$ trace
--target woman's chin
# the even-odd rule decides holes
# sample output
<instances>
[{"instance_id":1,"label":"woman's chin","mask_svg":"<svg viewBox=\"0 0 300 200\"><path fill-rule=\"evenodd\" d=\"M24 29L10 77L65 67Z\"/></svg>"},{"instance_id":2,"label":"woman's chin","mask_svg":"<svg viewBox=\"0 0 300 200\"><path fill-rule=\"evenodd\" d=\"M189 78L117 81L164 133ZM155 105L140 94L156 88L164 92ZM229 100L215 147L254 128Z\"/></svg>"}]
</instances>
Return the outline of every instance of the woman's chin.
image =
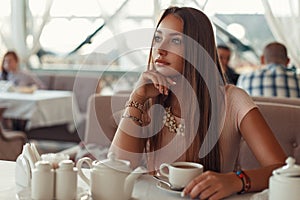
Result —
<instances>
[{"instance_id":1,"label":"woman's chin","mask_svg":"<svg viewBox=\"0 0 300 200\"><path fill-rule=\"evenodd\" d=\"M163 68L158 68L156 69L157 71L158 72L164 76L169 77L179 76L180 74L180 73L173 69Z\"/></svg>"}]
</instances>

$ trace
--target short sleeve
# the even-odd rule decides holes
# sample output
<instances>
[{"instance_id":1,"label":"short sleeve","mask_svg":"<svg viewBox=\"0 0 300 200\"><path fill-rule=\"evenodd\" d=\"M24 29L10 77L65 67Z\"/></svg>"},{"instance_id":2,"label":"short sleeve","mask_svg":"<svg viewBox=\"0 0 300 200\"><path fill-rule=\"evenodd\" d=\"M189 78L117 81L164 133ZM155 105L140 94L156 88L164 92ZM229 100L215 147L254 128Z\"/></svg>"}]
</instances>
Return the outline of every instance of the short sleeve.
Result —
<instances>
[{"instance_id":1,"label":"short sleeve","mask_svg":"<svg viewBox=\"0 0 300 200\"><path fill-rule=\"evenodd\" d=\"M236 119L236 122L239 129L240 127L241 122L247 113L251 110L255 108L257 108L257 106L252 99L244 90L233 85L228 85L226 89L227 89L227 103L230 105L228 105L231 109L232 110L231 115L235 115L233 116L227 116L230 117L232 119Z\"/></svg>"}]
</instances>

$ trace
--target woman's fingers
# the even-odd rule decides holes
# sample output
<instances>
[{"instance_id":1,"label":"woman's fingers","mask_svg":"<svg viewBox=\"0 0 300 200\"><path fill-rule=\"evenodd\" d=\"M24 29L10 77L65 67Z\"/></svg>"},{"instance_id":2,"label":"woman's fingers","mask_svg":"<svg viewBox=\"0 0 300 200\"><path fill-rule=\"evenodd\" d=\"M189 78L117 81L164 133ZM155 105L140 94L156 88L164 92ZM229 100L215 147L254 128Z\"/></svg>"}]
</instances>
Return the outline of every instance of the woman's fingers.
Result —
<instances>
[{"instance_id":1,"label":"woman's fingers","mask_svg":"<svg viewBox=\"0 0 300 200\"><path fill-rule=\"evenodd\" d=\"M231 194L235 192L232 188L233 185L236 178L236 175L231 173L225 174L220 174L215 172L209 171L205 172L194 179L187 185L183 191L183 195L188 195L192 198L209 199L209 200L220 199Z\"/></svg>"},{"instance_id":2,"label":"woman's fingers","mask_svg":"<svg viewBox=\"0 0 300 200\"><path fill-rule=\"evenodd\" d=\"M159 89L159 82L156 75L151 71L147 71L143 73L143 74L146 79L147 80L148 80L147 82L150 80L153 84L155 88Z\"/></svg>"},{"instance_id":3,"label":"woman's fingers","mask_svg":"<svg viewBox=\"0 0 300 200\"><path fill-rule=\"evenodd\" d=\"M168 87L167 83L166 78L156 71L154 71L154 77L155 75L157 79L159 84L159 91L161 94L168 95Z\"/></svg>"},{"instance_id":4,"label":"woman's fingers","mask_svg":"<svg viewBox=\"0 0 300 200\"><path fill-rule=\"evenodd\" d=\"M186 186L184 190L183 189L184 194L190 194L190 193L195 186L200 182L204 180L205 178L204 174L202 174L198 176L194 179Z\"/></svg>"},{"instance_id":5,"label":"woman's fingers","mask_svg":"<svg viewBox=\"0 0 300 200\"><path fill-rule=\"evenodd\" d=\"M166 79L169 84L172 85L176 85L176 82L170 78L168 76Z\"/></svg>"},{"instance_id":6,"label":"woman's fingers","mask_svg":"<svg viewBox=\"0 0 300 200\"><path fill-rule=\"evenodd\" d=\"M144 78L152 82L154 86L161 94L168 95L169 91L169 86L177 84L170 78L166 77L162 75L156 71L152 70L148 70L150 71L144 72Z\"/></svg>"}]
</instances>

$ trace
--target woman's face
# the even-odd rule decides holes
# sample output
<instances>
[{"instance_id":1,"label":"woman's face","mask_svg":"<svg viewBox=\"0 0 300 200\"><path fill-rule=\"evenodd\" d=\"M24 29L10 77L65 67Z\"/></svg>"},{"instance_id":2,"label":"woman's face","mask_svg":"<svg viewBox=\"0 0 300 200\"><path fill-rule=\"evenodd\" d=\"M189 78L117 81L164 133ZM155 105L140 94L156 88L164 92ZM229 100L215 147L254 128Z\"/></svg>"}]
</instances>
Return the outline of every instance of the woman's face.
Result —
<instances>
[{"instance_id":1,"label":"woman's face","mask_svg":"<svg viewBox=\"0 0 300 200\"><path fill-rule=\"evenodd\" d=\"M152 58L154 65L155 69L160 73L165 76L171 77L179 75L178 72L181 74L183 73L183 66L184 62L183 55L184 50L183 37L182 32L183 34L183 23L181 19L171 14L169 14L163 19L158 27L154 37L153 45Z\"/></svg>"},{"instance_id":2,"label":"woman's face","mask_svg":"<svg viewBox=\"0 0 300 200\"><path fill-rule=\"evenodd\" d=\"M13 72L17 71L18 63L14 56L10 54L9 54L5 56L3 64L4 69L9 72Z\"/></svg>"}]
</instances>

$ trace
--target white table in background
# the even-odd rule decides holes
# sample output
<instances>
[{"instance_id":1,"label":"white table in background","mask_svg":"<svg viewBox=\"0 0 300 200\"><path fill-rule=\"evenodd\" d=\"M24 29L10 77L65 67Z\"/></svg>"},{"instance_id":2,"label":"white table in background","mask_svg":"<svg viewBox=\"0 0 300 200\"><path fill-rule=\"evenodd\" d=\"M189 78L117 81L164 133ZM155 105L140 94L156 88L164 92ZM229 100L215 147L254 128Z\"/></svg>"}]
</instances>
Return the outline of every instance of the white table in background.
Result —
<instances>
[{"instance_id":1,"label":"white table in background","mask_svg":"<svg viewBox=\"0 0 300 200\"><path fill-rule=\"evenodd\" d=\"M11 92L0 92L0 104L5 105L7 108L3 114L3 118L14 119L19 119L27 121L25 129L29 130L33 128L37 128L55 125L69 124L71 128L74 128L75 119L78 123L81 120L78 105L75 98L73 98L73 92L69 91L43 90L38 90L31 94Z\"/></svg>"},{"instance_id":2,"label":"white table in background","mask_svg":"<svg viewBox=\"0 0 300 200\"><path fill-rule=\"evenodd\" d=\"M181 198L180 195L175 194L171 194L160 189L156 187L156 181L149 175L144 175L138 179L135 184L133 192L133 196L132 200L176 200L189 199L187 198ZM16 199L16 194L17 194L15 182L15 169L16 163L14 162L0 160L0 199L7 200L11 200ZM246 194L240 195L235 195L225 199L229 200L247 200L251 199L255 200L254 195L258 194L260 193L250 193ZM87 188L86 184L78 176L78 186L85 188Z\"/></svg>"}]
</instances>

